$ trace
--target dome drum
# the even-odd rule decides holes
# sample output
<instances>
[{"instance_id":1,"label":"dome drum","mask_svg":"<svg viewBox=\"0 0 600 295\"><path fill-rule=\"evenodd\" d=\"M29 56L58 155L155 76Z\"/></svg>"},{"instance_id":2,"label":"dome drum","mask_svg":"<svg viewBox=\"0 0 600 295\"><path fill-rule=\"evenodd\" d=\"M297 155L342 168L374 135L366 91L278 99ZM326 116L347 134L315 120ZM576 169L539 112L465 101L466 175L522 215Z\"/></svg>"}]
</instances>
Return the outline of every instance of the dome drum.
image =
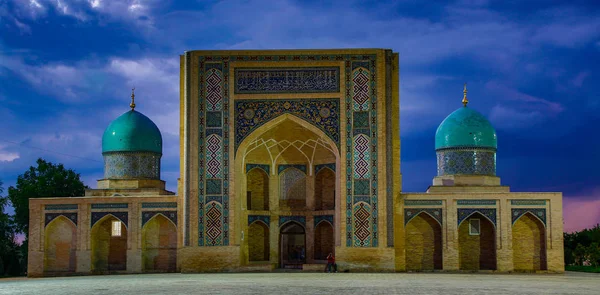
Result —
<instances>
[{"instance_id":1,"label":"dome drum","mask_svg":"<svg viewBox=\"0 0 600 295\"><path fill-rule=\"evenodd\" d=\"M442 149L437 151L437 176L454 175L477 175L496 176L496 153L495 149L487 148L451 148L447 149Z\"/></svg>"},{"instance_id":2,"label":"dome drum","mask_svg":"<svg viewBox=\"0 0 600 295\"><path fill-rule=\"evenodd\" d=\"M160 179L160 163L161 155L154 152L108 152L103 153L104 161L104 179Z\"/></svg>"}]
</instances>

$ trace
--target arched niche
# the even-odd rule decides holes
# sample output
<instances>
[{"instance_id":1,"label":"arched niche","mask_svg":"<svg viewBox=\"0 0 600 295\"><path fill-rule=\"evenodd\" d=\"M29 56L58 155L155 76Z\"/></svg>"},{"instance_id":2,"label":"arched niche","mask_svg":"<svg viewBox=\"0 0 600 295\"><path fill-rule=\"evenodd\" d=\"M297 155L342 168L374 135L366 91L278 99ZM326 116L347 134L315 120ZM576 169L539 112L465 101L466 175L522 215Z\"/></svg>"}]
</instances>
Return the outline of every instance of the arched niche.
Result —
<instances>
[{"instance_id":1,"label":"arched niche","mask_svg":"<svg viewBox=\"0 0 600 295\"><path fill-rule=\"evenodd\" d=\"M62 214L51 221L46 227L44 231L44 235L45 239L44 244L44 272L49 273L67 273L76 271L76 253L77 231L76 225L69 219Z\"/></svg>"},{"instance_id":2,"label":"arched niche","mask_svg":"<svg viewBox=\"0 0 600 295\"><path fill-rule=\"evenodd\" d=\"M247 174L247 210L269 210L269 175L263 169L259 168L252 168Z\"/></svg>"},{"instance_id":3,"label":"arched niche","mask_svg":"<svg viewBox=\"0 0 600 295\"><path fill-rule=\"evenodd\" d=\"M546 249L546 241L545 226L539 219L529 212L527 212L516 220L512 227L513 264L516 271L531 271L546 270L547 268Z\"/></svg>"},{"instance_id":4,"label":"arched niche","mask_svg":"<svg viewBox=\"0 0 600 295\"><path fill-rule=\"evenodd\" d=\"M126 270L127 262L127 239L128 231L126 226L121 220L110 214L108 214L95 223L91 230L91 268L92 272L103 272L122 271Z\"/></svg>"},{"instance_id":5,"label":"arched niche","mask_svg":"<svg viewBox=\"0 0 600 295\"><path fill-rule=\"evenodd\" d=\"M478 212L475 212L461 222L458 229L459 239L459 268L462 270L496 270L497 265L496 258L496 241L494 224L486 217ZM476 224L479 224L478 229Z\"/></svg>"},{"instance_id":6,"label":"arched niche","mask_svg":"<svg viewBox=\"0 0 600 295\"><path fill-rule=\"evenodd\" d=\"M248 232L248 241L249 261L269 261L270 257L269 252L270 254L269 228L266 224L261 221L256 221L249 225Z\"/></svg>"},{"instance_id":7,"label":"arched niche","mask_svg":"<svg viewBox=\"0 0 600 295\"><path fill-rule=\"evenodd\" d=\"M290 221L283 224L280 228L280 252L281 258L280 260L282 268L302 268L302 264L306 263L306 243L305 228L300 224L294 221Z\"/></svg>"},{"instance_id":8,"label":"arched niche","mask_svg":"<svg viewBox=\"0 0 600 295\"><path fill-rule=\"evenodd\" d=\"M329 253L334 254L335 244L334 234L334 230L333 225L326 221L321 221L316 225L314 232L314 260L326 260Z\"/></svg>"},{"instance_id":9,"label":"arched niche","mask_svg":"<svg viewBox=\"0 0 600 295\"><path fill-rule=\"evenodd\" d=\"M176 225L169 219L160 213L153 216L149 221L145 223L142 229L142 268L144 272L176 272L177 250L177 230Z\"/></svg>"},{"instance_id":10,"label":"arched niche","mask_svg":"<svg viewBox=\"0 0 600 295\"><path fill-rule=\"evenodd\" d=\"M324 168L318 171L315 178L315 210L333 210L335 207L335 197L336 175L334 171L328 168Z\"/></svg>"},{"instance_id":11,"label":"arched niche","mask_svg":"<svg viewBox=\"0 0 600 295\"><path fill-rule=\"evenodd\" d=\"M437 220L425 212L422 212L414 217L405 225L405 231L406 266L407 270L435 270L442 269L442 235L441 226Z\"/></svg>"},{"instance_id":12,"label":"arched niche","mask_svg":"<svg viewBox=\"0 0 600 295\"><path fill-rule=\"evenodd\" d=\"M280 208L301 209L306 207L306 174L302 171L293 167L291 167L286 169L279 174L280 194Z\"/></svg>"}]
</instances>

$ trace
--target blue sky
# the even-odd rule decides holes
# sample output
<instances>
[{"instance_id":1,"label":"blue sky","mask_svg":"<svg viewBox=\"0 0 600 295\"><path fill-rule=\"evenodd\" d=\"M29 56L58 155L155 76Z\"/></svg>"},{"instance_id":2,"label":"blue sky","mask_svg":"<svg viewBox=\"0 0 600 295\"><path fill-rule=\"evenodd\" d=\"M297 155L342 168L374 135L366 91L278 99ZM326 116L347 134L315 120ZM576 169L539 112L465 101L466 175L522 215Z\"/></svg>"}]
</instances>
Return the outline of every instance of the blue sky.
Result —
<instances>
[{"instance_id":1,"label":"blue sky","mask_svg":"<svg viewBox=\"0 0 600 295\"><path fill-rule=\"evenodd\" d=\"M468 82L470 106L485 114L497 129L499 145L497 173L513 191L563 191L565 200L565 226L567 230L577 229L600 222L600 136L597 137L600 118L600 58L600 3L596 1L349 1L258 1L80 0L0 0L0 177L7 188L39 157L62 163L80 173L85 183L93 187L102 176L101 135L109 122L128 109L130 90L135 85L137 109L151 118L161 129L164 141L162 176L170 190L175 191L179 170L178 128L179 56L186 50L205 49L366 48L390 48L400 54L401 125L403 189L407 191L424 191L436 174L434 136L438 124L450 113L461 105L463 83Z\"/></svg>"}]
</instances>

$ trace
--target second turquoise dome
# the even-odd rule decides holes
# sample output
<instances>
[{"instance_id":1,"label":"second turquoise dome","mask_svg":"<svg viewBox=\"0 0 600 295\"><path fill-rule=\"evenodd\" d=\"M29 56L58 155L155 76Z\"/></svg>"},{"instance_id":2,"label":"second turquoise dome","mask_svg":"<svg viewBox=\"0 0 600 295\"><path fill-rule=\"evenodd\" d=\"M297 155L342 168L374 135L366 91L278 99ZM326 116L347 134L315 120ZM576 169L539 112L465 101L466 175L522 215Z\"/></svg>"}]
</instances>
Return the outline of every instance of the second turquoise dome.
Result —
<instances>
[{"instance_id":1,"label":"second turquoise dome","mask_svg":"<svg viewBox=\"0 0 600 295\"><path fill-rule=\"evenodd\" d=\"M447 148L470 147L490 148L497 149L497 137L496 132L492 125L483 115L476 111L465 106L460 108L449 115L439 126L436 132L435 139L435 150Z\"/></svg>"},{"instance_id":2,"label":"second turquoise dome","mask_svg":"<svg viewBox=\"0 0 600 295\"><path fill-rule=\"evenodd\" d=\"M148 117L132 109L120 116L109 124L103 135L102 142L102 152L154 152L162 154L162 137L159 129Z\"/></svg>"}]
</instances>

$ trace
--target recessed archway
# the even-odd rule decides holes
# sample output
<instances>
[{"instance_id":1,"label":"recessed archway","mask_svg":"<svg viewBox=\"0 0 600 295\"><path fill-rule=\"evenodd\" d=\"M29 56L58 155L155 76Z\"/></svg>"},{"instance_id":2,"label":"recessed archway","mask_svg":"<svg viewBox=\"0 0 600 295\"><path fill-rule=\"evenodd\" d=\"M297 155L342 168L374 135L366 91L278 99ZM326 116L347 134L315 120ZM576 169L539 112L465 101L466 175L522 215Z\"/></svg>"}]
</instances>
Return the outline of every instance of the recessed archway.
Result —
<instances>
[{"instance_id":1,"label":"recessed archway","mask_svg":"<svg viewBox=\"0 0 600 295\"><path fill-rule=\"evenodd\" d=\"M76 272L76 253L77 231L76 225L70 220L64 216L60 215L51 221L46 227L44 233L45 240L44 247L44 272L51 273Z\"/></svg>"},{"instance_id":2,"label":"recessed archway","mask_svg":"<svg viewBox=\"0 0 600 295\"><path fill-rule=\"evenodd\" d=\"M335 172L328 168L323 168L316 174L315 181L315 210L333 210L335 207L335 183L336 177Z\"/></svg>"},{"instance_id":3,"label":"recessed archway","mask_svg":"<svg viewBox=\"0 0 600 295\"><path fill-rule=\"evenodd\" d=\"M269 177L265 171L259 168L252 168L247 174L247 210L269 210Z\"/></svg>"},{"instance_id":4,"label":"recessed archway","mask_svg":"<svg viewBox=\"0 0 600 295\"><path fill-rule=\"evenodd\" d=\"M486 217L477 212L471 215L462 222L459 226L458 232L459 236L459 264L460 270L496 270L496 240L494 224Z\"/></svg>"},{"instance_id":5,"label":"recessed archway","mask_svg":"<svg viewBox=\"0 0 600 295\"><path fill-rule=\"evenodd\" d=\"M123 222L112 215L108 214L93 225L91 232L91 258L92 264L91 266L92 272L121 271L126 270L127 262L127 228Z\"/></svg>"},{"instance_id":6,"label":"recessed archway","mask_svg":"<svg viewBox=\"0 0 600 295\"><path fill-rule=\"evenodd\" d=\"M302 209L306 207L306 177L305 173L296 168L288 168L279 175L280 190L279 193L279 206L283 209Z\"/></svg>"},{"instance_id":7,"label":"recessed archway","mask_svg":"<svg viewBox=\"0 0 600 295\"><path fill-rule=\"evenodd\" d=\"M292 221L282 225L280 231L280 238L281 268L297 268L301 269L306 260L306 240L304 227L296 222Z\"/></svg>"},{"instance_id":8,"label":"recessed archway","mask_svg":"<svg viewBox=\"0 0 600 295\"><path fill-rule=\"evenodd\" d=\"M270 257L269 227L261 221L255 221L249 226L248 231L248 235L249 261L269 261Z\"/></svg>"},{"instance_id":9,"label":"recessed archway","mask_svg":"<svg viewBox=\"0 0 600 295\"><path fill-rule=\"evenodd\" d=\"M162 214L155 214L149 221L145 223L142 229L142 268L144 272L176 272L177 250L177 229L175 224Z\"/></svg>"},{"instance_id":10,"label":"recessed archway","mask_svg":"<svg viewBox=\"0 0 600 295\"><path fill-rule=\"evenodd\" d=\"M547 266L546 251L546 237L544 224L539 219L529 212L527 212L514 222L512 229L513 262L515 271L529 271L546 270Z\"/></svg>"},{"instance_id":11,"label":"recessed archway","mask_svg":"<svg viewBox=\"0 0 600 295\"><path fill-rule=\"evenodd\" d=\"M440 224L427 213L423 212L414 217L406 224L405 231L406 265L407 270L435 270L442 269L442 233Z\"/></svg>"},{"instance_id":12,"label":"recessed archway","mask_svg":"<svg viewBox=\"0 0 600 295\"><path fill-rule=\"evenodd\" d=\"M325 221L321 221L315 228L314 233L314 260L326 260L329 253L334 253L335 246L334 243L334 231L333 227L329 222Z\"/></svg>"}]
</instances>

